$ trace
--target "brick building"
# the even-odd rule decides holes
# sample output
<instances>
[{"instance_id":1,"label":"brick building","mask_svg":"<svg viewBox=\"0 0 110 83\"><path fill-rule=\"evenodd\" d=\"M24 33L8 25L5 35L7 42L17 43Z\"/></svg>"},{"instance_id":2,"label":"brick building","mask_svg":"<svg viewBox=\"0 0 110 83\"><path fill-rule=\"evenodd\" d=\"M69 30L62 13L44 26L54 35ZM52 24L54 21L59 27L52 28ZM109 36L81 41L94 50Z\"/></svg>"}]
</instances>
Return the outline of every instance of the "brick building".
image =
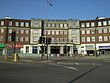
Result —
<instances>
[{"instance_id":1,"label":"brick building","mask_svg":"<svg viewBox=\"0 0 110 83\"><path fill-rule=\"evenodd\" d=\"M98 18L94 20L83 20L79 22L81 34L81 52L85 54L94 54L95 51L97 51L97 53L104 54L109 54L110 52L110 18Z\"/></svg>"}]
</instances>

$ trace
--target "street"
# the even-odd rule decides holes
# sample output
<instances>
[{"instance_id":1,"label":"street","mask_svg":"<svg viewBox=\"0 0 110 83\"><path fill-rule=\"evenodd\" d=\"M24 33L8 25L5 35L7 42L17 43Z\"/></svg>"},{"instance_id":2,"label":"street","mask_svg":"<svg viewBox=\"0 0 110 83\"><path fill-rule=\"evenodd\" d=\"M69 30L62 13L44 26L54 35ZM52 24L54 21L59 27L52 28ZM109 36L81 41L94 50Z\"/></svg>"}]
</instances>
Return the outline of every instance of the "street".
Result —
<instances>
[{"instance_id":1,"label":"street","mask_svg":"<svg viewBox=\"0 0 110 83\"><path fill-rule=\"evenodd\" d=\"M110 61L108 60L77 60L72 62L66 61L64 61L56 63L35 63L37 62L31 63L14 63L6 62L8 63L0 62L0 83L32 83L110 83L110 78L109 80L110 74Z\"/></svg>"}]
</instances>

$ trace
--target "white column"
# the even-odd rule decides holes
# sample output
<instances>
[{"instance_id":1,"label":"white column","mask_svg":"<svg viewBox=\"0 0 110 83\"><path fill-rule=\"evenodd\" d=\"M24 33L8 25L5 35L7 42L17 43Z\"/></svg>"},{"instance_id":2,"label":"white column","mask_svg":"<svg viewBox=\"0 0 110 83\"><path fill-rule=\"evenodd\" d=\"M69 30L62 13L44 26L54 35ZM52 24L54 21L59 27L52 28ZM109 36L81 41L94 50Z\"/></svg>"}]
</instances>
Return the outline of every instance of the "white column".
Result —
<instances>
[{"instance_id":1,"label":"white column","mask_svg":"<svg viewBox=\"0 0 110 83\"><path fill-rule=\"evenodd\" d=\"M73 46L70 46L70 53L69 51L70 56L73 56Z\"/></svg>"},{"instance_id":2,"label":"white column","mask_svg":"<svg viewBox=\"0 0 110 83\"><path fill-rule=\"evenodd\" d=\"M51 46L48 46L48 57L51 53Z\"/></svg>"},{"instance_id":3,"label":"white column","mask_svg":"<svg viewBox=\"0 0 110 83\"><path fill-rule=\"evenodd\" d=\"M64 50L62 49L65 47L61 46L60 47L60 54L64 54Z\"/></svg>"}]
</instances>

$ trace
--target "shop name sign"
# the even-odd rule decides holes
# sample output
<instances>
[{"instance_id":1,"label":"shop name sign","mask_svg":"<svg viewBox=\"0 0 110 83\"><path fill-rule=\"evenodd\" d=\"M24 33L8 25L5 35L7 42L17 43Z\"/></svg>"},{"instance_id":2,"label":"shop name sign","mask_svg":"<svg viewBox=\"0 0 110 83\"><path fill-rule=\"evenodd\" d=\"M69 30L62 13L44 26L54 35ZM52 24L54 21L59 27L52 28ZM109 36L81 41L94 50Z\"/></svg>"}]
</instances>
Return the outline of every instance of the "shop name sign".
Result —
<instances>
[{"instance_id":1,"label":"shop name sign","mask_svg":"<svg viewBox=\"0 0 110 83\"><path fill-rule=\"evenodd\" d=\"M15 45L15 48L23 48L23 45L22 44L18 44L14 45L15 44L11 44L9 45L6 46L10 48L14 48Z\"/></svg>"},{"instance_id":2,"label":"shop name sign","mask_svg":"<svg viewBox=\"0 0 110 83\"><path fill-rule=\"evenodd\" d=\"M110 46L99 46L99 49L110 49Z\"/></svg>"},{"instance_id":3,"label":"shop name sign","mask_svg":"<svg viewBox=\"0 0 110 83\"><path fill-rule=\"evenodd\" d=\"M0 48L5 48L6 46L6 44L0 44Z\"/></svg>"}]
</instances>

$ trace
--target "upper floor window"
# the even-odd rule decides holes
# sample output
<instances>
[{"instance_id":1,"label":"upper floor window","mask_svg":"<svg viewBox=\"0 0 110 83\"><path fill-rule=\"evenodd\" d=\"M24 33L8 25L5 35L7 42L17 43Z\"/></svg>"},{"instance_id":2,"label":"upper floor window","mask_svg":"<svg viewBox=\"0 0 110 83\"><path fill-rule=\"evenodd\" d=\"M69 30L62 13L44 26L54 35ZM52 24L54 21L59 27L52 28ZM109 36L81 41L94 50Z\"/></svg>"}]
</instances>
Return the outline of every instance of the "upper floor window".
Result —
<instances>
[{"instance_id":1,"label":"upper floor window","mask_svg":"<svg viewBox=\"0 0 110 83\"><path fill-rule=\"evenodd\" d=\"M85 37L83 37L81 38L82 42L85 42Z\"/></svg>"},{"instance_id":2,"label":"upper floor window","mask_svg":"<svg viewBox=\"0 0 110 83\"><path fill-rule=\"evenodd\" d=\"M90 27L90 23L86 23L86 27Z\"/></svg>"},{"instance_id":3,"label":"upper floor window","mask_svg":"<svg viewBox=\"0 0 110 83\"><path fill-rule=\"evenodd\" d=\"M107 33L107 28L103 29L103 32L106 33Z\"/></svg>"},{"instance_id":4,"label":"upper floor window","mask_svg":"<svg viewBox=\"0 0 110 83\"><path fill-rule=\"evenodd\" d=\"M53 22L52 27L55 27L55 24Z\"/></svg>"},{"instance_id":5,"label":"upper floor window","mask_svg":"<svg viewBox=\"0 0 110 83\"><path fill-rule=\"evenodd\" d=\"M64 35L67 35L67 31L64 31Z\"/></svg>"},{"instance_id":6,"label":"upper floor window","mask_svg":"<svg viewBox=\"0 0 110 83\"><path fill-rule=\"evenodd\" d=\"M81 23L81 27L85 27L85 23Z\"/></svg>"},{"instance_id":7,"label":"upper floor window","mask_svg":"<svg viewBox=\"0 0 110 83\"><path fill-rule=\"evenodd\" d=\"M102 33L102 29L98 29L98 33Z\"/></svg>"},{"instance_id":8,"label":"upper floor window","mask_svg":"<svg viewBox=\"0 0 110 83\"><path fill-rule=\"evenodd\" d=\"M63 26L63 24L60 24L61 29Z\"/></svg>"},{"instance_id":9,"label":"upper floor window","mask_svg":"<svg viewBox=\"0 0 110 83\"><path fill-rule=\"evenodd\" d=\"M107 25L107 21L103 21L103 25L106 26Z\"/></svg>"},{"instance_id":10,"label":"upper floor window","mask_svg":"<svg viewBox=\"0 0 110 83\"><path fill-rule=\"evenodd\" d=\"M95 42L95 37L92 37L92 42Z\"/></svg>"},{"instance_id":11,"label":"upper floor window","mask_svg":"<svg viewBox=\"0 0 110 83\"><path fill-rule=\"evenodd\" d=\"M99 36L99 41L102 41L103 40L102 36Z\"/></svg>"},{"instance_id":12,"label":"upper floor window","mask_svg":"<svg viewBox=\"0 0 110 83\"><path fill-rule=\"evenodd\" d=\"M91 27L94 27L95 25L95 23L93 22L91 22Z\"/></svg>"},{"instance_id":13,"label":"upper floor window","mask_svg":"<svg viewBox=\"0 0 110 83\"><path fill-rule=\"evenodd\" d=\"M68 28L68 24L64 24L65 29L67 26Z\"/></svg>"},{"instance_id":14,"label":"upper floor window","mask_svg":"<svg viewBox=\"0 0 110 83\"><path fill-rule=\"evenodd\" d=\"M90 30L86 30L86 34L90 34Z\"/></svg>"},{"instance_id":15,"label":"upper floor window","mask_svg":"<svg viewBox=\"0 0 110 83\"><path fill-rule=\"evenodd\" d=\"M20 37L20 41L23 42L24 38L22 37Z\"/></svg>"},{"instance_id":16,"label":"upper floor window","mask_svg":"<svg viewBox=\"0 0 110 83\"><path fill-rule=\"evenodd\" d=\"M20 30L20 33L23 34L24 34L24 30Z\"/></svg>"},{"instance_id":17,"label":"upper floor window","mask_svg":"<svg viewBox=\"0 0 110 83\"><path fill-rule=\"evenodd\" d=\"M1 29L1 33L4 33L4 29Z\"/></svg>"},{"instance_id":18,"label":"upper floor window","mask_svg":"<svg viewBox=\"0 0 110 83\"><path fill-rule=\"evenodd\" d=\"M108 41L108 36L104 36L104 41Z\"/></svg>"},{"instance_id":19,"label":"upper floor window","mask_svg":"<svg viewBox=\"0 0 110 83\"><path fill-rule=\"evenodd\" d=\"M2 36L0 36L0 41L3 41L4 39L4 37Z\"/></svg>"},{"instance_id":20,"label":"upper floor window","mask_svg":"<svg viewBox=\"0 0 110 83\"><path fill-rule=\"evenodd\" d=\"M102 26L102 22L98 22L98 26Z\"/></svg>"},{"instance_id":21,"label":"upper floor window","mask_svg":"<svg viewBox=\"0 0 110 83\"><path fill-rule=\"evenodd\" d=\"M12 26L12 21L9 21L9 26Z\"/></svg>"},{"instance_id":22,"label":"upper floor window","mask_svg":"<svg viewBox=\"0 0 110 83\"><path fill-rule=\"evenodd\" d=\"M52 35L54 35L54 31L52 31Z\"/></svg>"},{"instance_id":23,"label":"upper floor window","mask_svg":"<svg viewBox=\"0 0 110 83\"><path fill-rule=\"evenodd\" d=\"M63 35L63 31L60 31L60 35Z\"/></svg>"},{"instance_id":24,"label":"upper floor window","mask_svg":"<svg viewBox=\"0 0 110 83\"><path fill-rule=\"evenodd\" d=\"M110 19L108 22L108 25L110 25Z\"/></svg>"},{"instance_id":25,"label":"upper floor window","mask_svg":"<svg viewBox=\"0 0 110 83\"><path fill-rule=\"evenodd\" d=\"M25 25L27 27L29 27L29 22L26 22Z\"/></svg>"},{"instance_id":26,"label":"upper floor window","mask_svg":"<svg viewBox=\"0 0 110 83\"><path fill-rule=\"evenodd\" d=\"M12 33L12 29L10 29L9 28L8 33Z\"/></svg>"},{"instance_id":27,"label":"upper floor window","mask_svg":"<svg viewBox=\"0 0 110 83\"><path fill-rule=\"evenodd\" d=\"M56 35L59 35L59 31L56 31Z\"/></svg>"},{"instance_id":28,"label":"upper floor window","mask_svg":"<svg viewBox=\"0 0 110 83\"><path fill-rule=\"evenodd\" d=\"M95 30L91 30L91 34L95 34Z\"/></svg>"},{"instance_id":29,"label":"upper floor window","mask_svg":"<svg viewBox=\"0 0 110 83\"><path fill-rule=\"evenodd\" d=\"M90 37L87 37L87 42L90 42Z\"/></svg>"},{"instance_id":30,"label":"upper floor window","mask_svg":"<svg viewBox=\"0 0 110 83\"><path fill-rule=\"evenodd\" d=\"M4 26L4 21L1 21L1 26Z\"/></svg>"},{"instance_id":31,"label":"upper floor window","mask_svg":"<svg viewBox=\"0 0 110 83\"><path fill-rule=\"evenodd\" d=\"M29 41L29 37L25 37L25 41Z\"/></svg>"},{"instance_id":32,"label":"upper floor window","mask_svg":"<svg viewBox=\"0 0 110 83\"><path fill-rule=\"evenodd\" d=\"M19 24L23 27L24 26L24 22L22 22Z\"/></svg>"},{"instance_id":33,"label":"upper floor window","mask_svg":"<svg viewBox=\"0 0 110 83\"><path fill-rule=\"evenodd\" d=\"M15 22L15 26L19 26L19 22Z\"/></svg>"},{"instance_id":34,"label":"upper floor window","mask_svg":"<svg viewBox=\"0 0 110 83\"><path fill-rule=\"evenodd\" d=\"M25 30L25 34L29 34L29 30Z\"/></svg>"},{"instance_id":35,"label":"upper floor window","mask_svg":"<svg viewBox=\"0 0 110 83\"><path fill-rule=\"evenodd\" d=\"M84 34L85 34L85 30L82 30L81 33Z\"/></svg>"}]
</instances>

